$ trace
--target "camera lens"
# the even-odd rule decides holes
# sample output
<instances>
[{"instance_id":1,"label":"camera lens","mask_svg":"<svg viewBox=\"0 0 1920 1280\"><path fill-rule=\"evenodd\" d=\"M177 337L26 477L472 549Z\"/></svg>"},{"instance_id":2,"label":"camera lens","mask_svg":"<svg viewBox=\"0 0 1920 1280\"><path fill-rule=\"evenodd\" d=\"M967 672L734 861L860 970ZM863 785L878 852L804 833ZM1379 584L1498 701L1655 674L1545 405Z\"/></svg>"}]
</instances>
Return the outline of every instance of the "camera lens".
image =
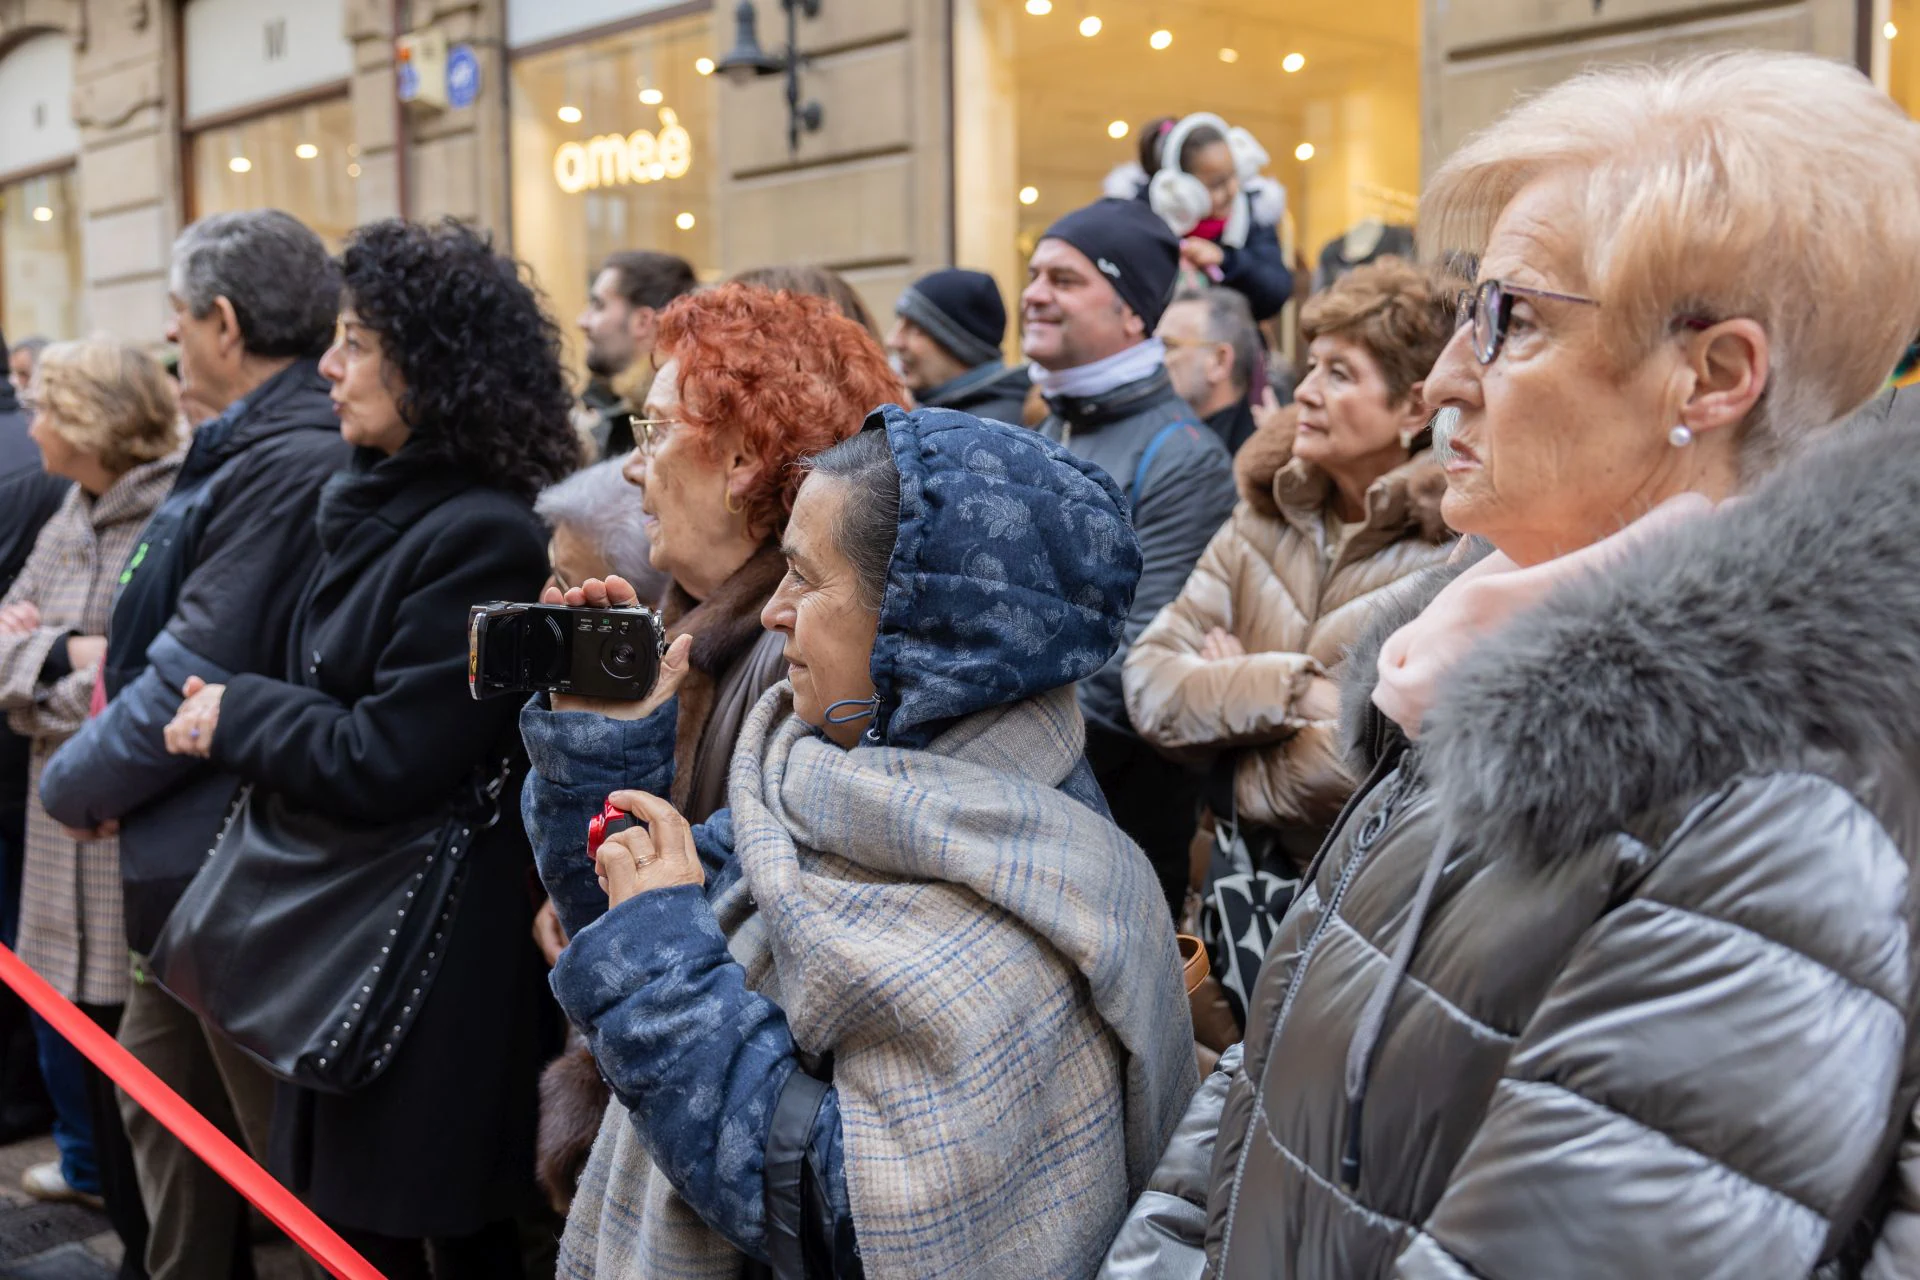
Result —
<instances>
[{"instance_id":1,"label":"camera lens","mask_svg":"<svg viewBox=\"0 0 1920 1280\"><path fill-rule=\"evenodd\" d=\"M632 679L638 672L638 652L632 643L620 637L603 649L602 666L609 675L619 679Z\"/></svg>"}]
</instances>

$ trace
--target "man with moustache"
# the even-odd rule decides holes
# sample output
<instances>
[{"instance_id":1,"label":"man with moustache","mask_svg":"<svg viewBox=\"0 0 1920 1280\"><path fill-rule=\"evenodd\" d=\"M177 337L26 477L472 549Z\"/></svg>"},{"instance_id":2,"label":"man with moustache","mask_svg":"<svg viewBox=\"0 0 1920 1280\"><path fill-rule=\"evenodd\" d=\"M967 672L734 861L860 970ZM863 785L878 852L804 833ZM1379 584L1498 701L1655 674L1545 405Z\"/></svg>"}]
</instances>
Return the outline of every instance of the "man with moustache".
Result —
<instances>
[{"instance_id":1,"label":"man with moustache","mask_svg":"<svg viewBox=\"0 0 1920 1280\"><path fill-rule=\"evenodd\" d=\"M1144 565L1120 649L1098 673L1078 686L1087 724L1087 756L1119 826L1141 846L1153 864L1174 916L1182 914L1201 779L1138 738L1125 707L1120 675L1128 648L1155 615L1177 595L1210 539L1232 512L1235 496L1230 457L1219 437L1198 421L1170 383L1163 344L1154 334L1178 279L1179 241L1143 203L1109 198L1067 214L1050 227L1034 250L1022 299L1023 349L1050 413L1040 429L1084 460L1105 469L1129 498Z\"/></svg>"}]
</instances>

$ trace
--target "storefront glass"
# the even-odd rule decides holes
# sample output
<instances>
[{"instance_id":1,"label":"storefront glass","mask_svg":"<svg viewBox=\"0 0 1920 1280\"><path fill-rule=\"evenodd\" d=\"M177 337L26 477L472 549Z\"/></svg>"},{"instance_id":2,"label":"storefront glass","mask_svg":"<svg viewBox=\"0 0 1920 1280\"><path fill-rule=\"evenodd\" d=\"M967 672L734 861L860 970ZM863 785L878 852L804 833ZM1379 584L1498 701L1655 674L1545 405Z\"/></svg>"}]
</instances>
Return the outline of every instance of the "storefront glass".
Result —
<instances>
[{"instance_id":1,"label":"storefront glass","mask_svg":"<svg viewBox=\"0 0 1920 1280\"><path fill-rule=\"evenodd\" d=\"M11 341L37 336L57 340L81 336L80 306L83 288L74 171L71 167L0 185L0 327Z\"/></svg>"},{"instance_id":2,"label":"storefront glass","mask_svg":"<svg viewBox=\"0 0 1920 1280\"><path fill-rule=\"evenodd\" d=\"M695 63L712 56L710 17L695 15L552 51L514 59L510 67L513 250L531 266L568 338L570 360L579 361L578 335L573 322L585 306L592 271L612 252L635 249L671 252L688 260L704 279L717 275L716 184L720 168L714 148L714 82Z\"/></svg>"},{"instance_id":3,"label":"storefront glass","mask_svg":"<svg viewBox=\"0 0 1920 1280\"><path fill-rule=\"evenodd\" d=\"M27 38L0 59L0 173L10 177L0 180L0 326L10 341L38 335L57 340L79 336L84 331L82 261L73 159L79 148L79 136L69 111L73 82L73 49L66 35L48 33Z\"/></svg>"},{"instance_id":4,"label":"storefront glass","mask_svg":"<svg viewBox=\"0 0 1920 1280\"><path fill-rule=\"evenodd\" d=\"M190 140L194 216L256 208L282 208L312 227L332 249L337 249L357 220L355 186L359 173L350 100L342 96L197 131Z\"/></svg>"},{"instance_id":5,"label":"storefront glass","mask_svg":"<svg viewBox=\"0 0 1920 1280\"><path fill-rule=\"evenodd\" d=\"M1098 197L1117 169L1136 162L1141 125L1156 117L1208 110L1253 133L1272 158L1266 172L1286 186L1288 215L1281 234L1313 266L1326 246L1357 226L1410 223L1420 178L1420 0L1352 0L1334 7L1303 0L1215 0L1205 6L1134 0L955 0L956 171L964 176L956 212L960 258L997 274L1010 291L1024 277L1024 258L1043 229L1060 214Z\"/></svg>"}]
</instances>

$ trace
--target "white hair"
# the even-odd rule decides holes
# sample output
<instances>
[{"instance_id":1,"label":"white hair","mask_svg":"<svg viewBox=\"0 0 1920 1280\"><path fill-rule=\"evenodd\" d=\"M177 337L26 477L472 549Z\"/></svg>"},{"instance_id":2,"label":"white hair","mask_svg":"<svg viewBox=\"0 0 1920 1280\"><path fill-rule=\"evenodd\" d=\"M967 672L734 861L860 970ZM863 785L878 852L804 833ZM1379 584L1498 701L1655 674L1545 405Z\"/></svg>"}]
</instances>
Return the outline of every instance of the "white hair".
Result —
<instances>
[{"instance_id":1,"label":"white hair","mask_svg":"<svg viewBox=\"0 0 1920 1280\"><path fill-rule=\"evenodd\" d=\"M535 502L536 513L551 527L570 526L599 550L612 571L636 584L645 582L656 572L651 566L638 489L624 479L621 459L595 464L541 491Z\"/></svg>"}]
</instances>

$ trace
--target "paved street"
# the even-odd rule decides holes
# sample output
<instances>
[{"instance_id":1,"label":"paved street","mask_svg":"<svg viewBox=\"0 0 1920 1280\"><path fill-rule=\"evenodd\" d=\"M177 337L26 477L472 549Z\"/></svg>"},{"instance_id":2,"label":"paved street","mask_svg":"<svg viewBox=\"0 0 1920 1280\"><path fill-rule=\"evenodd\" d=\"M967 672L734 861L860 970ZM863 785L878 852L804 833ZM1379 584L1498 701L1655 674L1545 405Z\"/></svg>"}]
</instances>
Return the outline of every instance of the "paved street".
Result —
<instances>
[{"instance_id":1,"label":"paved street","mask_svg":"<svg viewBox=\"0 0 1920 1280\"><path fill-rule=\"evenodd\" d=\"M79 1205L46 1205L33 1200L20 1190L21 1173L29 1166L55 1157L52 1139L41 1138L0 1148L0 1280L114 1280L122 1253L104 1215ZM293 1247L283 1242L255 1247L258 1280L296 1280L302 1274Z\"/></svg>"}]
</instances>

